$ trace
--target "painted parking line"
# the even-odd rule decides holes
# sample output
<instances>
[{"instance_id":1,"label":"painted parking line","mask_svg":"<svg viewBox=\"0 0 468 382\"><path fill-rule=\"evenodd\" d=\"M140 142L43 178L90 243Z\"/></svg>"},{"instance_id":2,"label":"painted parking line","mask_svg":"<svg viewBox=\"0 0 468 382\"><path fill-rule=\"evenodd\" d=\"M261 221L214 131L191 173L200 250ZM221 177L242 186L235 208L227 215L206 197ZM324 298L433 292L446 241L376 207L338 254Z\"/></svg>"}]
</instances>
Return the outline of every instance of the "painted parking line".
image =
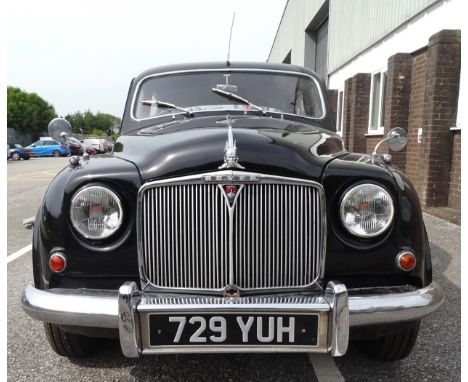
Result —
<instances>
[{"instance_id":1,"label":"painted parking line","mask_svg":"<svg viewBox=\"0 0 468 382\"><path fill-rule=\"evenodd\" d=\"M311 363L318 381L321 382L345 382L344 378L334 361L333 357L327 354L310 354L309 359Z\"/></svg>"},{"instance_id":2,"label":"painted parking line","mask_svg":"<svg viewBox=\"0 0 468 382\"><path fill-rule=\"evenodd\" d=\"M32 249L32 244L29 244L29 245L12 254L7 256L7 263L9 263L14 260L31 251Z\"/></svg>"}]
</instances>

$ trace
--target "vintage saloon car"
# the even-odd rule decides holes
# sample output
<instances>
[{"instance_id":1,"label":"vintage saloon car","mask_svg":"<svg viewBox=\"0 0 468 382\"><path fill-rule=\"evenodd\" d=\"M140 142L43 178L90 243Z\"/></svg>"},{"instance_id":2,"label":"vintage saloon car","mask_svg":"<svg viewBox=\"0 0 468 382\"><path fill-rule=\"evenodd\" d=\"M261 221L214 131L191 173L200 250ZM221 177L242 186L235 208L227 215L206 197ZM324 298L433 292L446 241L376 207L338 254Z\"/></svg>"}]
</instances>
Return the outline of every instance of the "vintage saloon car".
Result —
<instances>
[{"instance_id":1,"label":"vintage saloon car","mask_svg":"<svg viewBox=\"0 0 468 382\"><path fill-rule=\"evenodd\" d=\"M301 67L279 64L222 62L161 67L144 72L131 81L119 138L112 153L95 157L71 157L70 164L51 182L34 222L33 245L34 284L24 288L22 306L31 317L43 321L48 340L55 351L62 356L79 357L93 352L97 337L118 337L124 354L129 357L162 353L231 352L317 352L340 356L347 351L349 340L357 340L370 355L380 360L395 360L407 356L415 343L421 318L438 309L444 297L438 284L433 281L430 250L417 194L406 176L392 165L390 155L348 153L335 129L324 83L314 72ZM407 141L403 129L391 130L387 140L389 148L402 149ZM62 139L68 133L51 129L55 139Z\"/></svg>"}]
</instances>

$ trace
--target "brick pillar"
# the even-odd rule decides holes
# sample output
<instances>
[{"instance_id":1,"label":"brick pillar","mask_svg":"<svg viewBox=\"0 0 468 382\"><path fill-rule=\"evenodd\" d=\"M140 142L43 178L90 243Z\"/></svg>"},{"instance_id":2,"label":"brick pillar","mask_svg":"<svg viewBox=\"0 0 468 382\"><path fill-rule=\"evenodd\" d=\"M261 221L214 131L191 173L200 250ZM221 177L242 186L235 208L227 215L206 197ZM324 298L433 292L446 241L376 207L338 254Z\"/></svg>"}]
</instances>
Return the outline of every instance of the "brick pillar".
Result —
<instances>
[{"instance_id":1,"label":"brick pillar","mask_svg":"<svg viewBox=\"0 0 468 382\"><path fill-rule=\"evenodd\" d=\"M359 73L351 78L352 85L350 98L349 135L348 134L349 140L348 151L355 152L366 153L366 139L365 135L368 131L369 103L371 79L371 75L367 73Z\"/></svg>"},{"instance_id":2,"label":"brick pillar","mask_svg":"<svg viewBox=\"0 0 468 382\"><path fill-rule=\"evenodd\" d=\"M333 118L336 124L337 101L338 99L338 90L333 89L329 89L327 90L328 98L329 102Z\"/></svg>"},{"instance_id":3,"label":"brick pillar","mask_svg":"<svg viewBox=\"0 0 468 382\"><path fill-rule=\"evenodd\" d=\"M423 193L421 200L424 207L432 207L447 206L449 190L452 144L452 134L449 128L456 125L456 121L460 78L460 68L461 34L459 30L444 30L430 37L427 55L427 67L424 99L422 156L423 154L422 169Z\"/></svg>"},{"instance_id":4,"label":"brick pillar","mask_svg":"<svg viewBox=\"0 0 468 382\"><path fill-rule=\"evenodd\" d=\"M411 80L413 57L411 54L399 53L392 56L388 59L387 72L386 97L385 107L384 138L390 129L396 127L400 127L408 131L408 122L411 86ZM400 152L390 152L393 158L393 163L401 169L405 171L406 159L406 149Z\"/></svg>"},{"instance_id":5,"label":"brick pillar","mask_svg":"<svg viewBox=\"0 0 468 382\"><path fill-rule=\"evenodd\" d=\"M343 97L344 95L343 124L343 129L342 136L345 149L349 150L350 130L351 103L352 96L353 90L352 82L352 78L345 80L344 91Z\"/></svg>"}]
</instances>

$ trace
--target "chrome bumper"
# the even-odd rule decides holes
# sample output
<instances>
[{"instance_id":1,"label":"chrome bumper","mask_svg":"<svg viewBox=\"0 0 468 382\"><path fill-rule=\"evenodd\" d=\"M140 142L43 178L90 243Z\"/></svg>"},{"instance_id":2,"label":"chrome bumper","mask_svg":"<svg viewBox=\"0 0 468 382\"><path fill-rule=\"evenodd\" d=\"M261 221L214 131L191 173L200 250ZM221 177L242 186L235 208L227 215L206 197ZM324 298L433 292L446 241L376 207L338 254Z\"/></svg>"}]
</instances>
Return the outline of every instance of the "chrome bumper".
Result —
<instances>
[{"instance_id":1,"label":"chrome bumper","mask_svg":"<svg viewBox=\"0 0 468 382\"><path fill-rule=\"evenodd\" d=\"M350 327L401 322L420 319L438 309L443 301L443 293L439 285L435 282L424 288L408 291L389 288L386 292L384 288L360 290L358 295L353 295L355 291L347 289L342 283L330 282L323 294L311 296L267 296L232 298L185 296L176 295L170 296L141 294L135 283L125 283L119 290L61 289L39 290L30 285L25 288L22 295L22 306L26 313L33 318L55 324L119 329L120 340L123 352L126 356L135 357L144 354L167 352L227 351L231 352L262 351L305 351L328 352L335 356L342 355L346 352ZM224 313L247 312L305 313L316 312L320 314L323 327L317 349L307 349L303 347L279 349L276 347L266 348L231 347L227 348L184 348L160 349L148 347L147 338L147 317L149 312L226 312Z\"/></svg>"}]
</instances>

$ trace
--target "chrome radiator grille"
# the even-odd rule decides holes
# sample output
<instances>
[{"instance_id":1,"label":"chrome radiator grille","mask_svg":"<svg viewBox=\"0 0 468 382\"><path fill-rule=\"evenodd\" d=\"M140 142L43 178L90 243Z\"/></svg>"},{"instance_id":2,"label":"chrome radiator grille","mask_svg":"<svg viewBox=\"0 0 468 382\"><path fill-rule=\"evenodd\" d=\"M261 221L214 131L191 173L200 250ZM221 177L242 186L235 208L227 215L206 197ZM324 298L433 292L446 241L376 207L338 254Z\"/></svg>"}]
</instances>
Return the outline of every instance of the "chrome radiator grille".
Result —
<instances>
[{"instance_id":1,"label":"chrome radiator grille","mask_svg":"<svg viewBox=\"0 0 468 382\"><path fill-rule=\"evenodd\" d=\"M216 184L207 185L176 185L151 188L146 191L143 200L143 245L144 265L149 280L156 285L165 287L213 289L221 288L229 283L228 213L222 192Z\"/></svg>"},{"instance_id":2,"label":"chrome radiator grille","mask_svg":"<svg viewBox=\"0 0 468 382\"><path fill-rule=\"evenodd\" d=\"M303 287L314 283L320 275L324 260L325 231L323 192L315 183L260 175L257 182L236 181L232 174L227 182L222 177L212 183L203 183L201 176L148 184L140 190L139 205L139 223L140 263L143 273L142 278L155 287L209 290L220 290L229 285L235 285L242 289ZM234 204L229 202L222 185L238 185L238 190Z\"/></svg>"}]
</instances>

